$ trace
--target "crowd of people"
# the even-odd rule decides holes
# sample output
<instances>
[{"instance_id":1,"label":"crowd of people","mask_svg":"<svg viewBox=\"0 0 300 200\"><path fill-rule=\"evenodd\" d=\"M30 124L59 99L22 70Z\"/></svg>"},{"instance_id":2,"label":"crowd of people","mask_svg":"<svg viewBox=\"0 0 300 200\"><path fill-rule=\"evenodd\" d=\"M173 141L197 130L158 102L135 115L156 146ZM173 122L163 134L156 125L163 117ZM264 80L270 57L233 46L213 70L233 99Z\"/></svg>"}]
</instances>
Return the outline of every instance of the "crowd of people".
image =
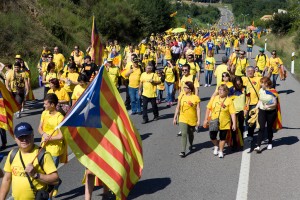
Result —
<instances>
[{"instance_id":1,"label":"crowd of people","mask_svg":"<svg viewBox=\"0 0 300 200\"><path fill-rule=\"evenodd\" d=\"M274 50L270 59L264 52L264 48L259 50L260 54L252 58L252 52L255 41L251 32L245 32L227 29L229 30L203 30L196 33L162 34L152 34L137 44L129 44L122 49L117 40L108 41L104 46L102 59L103 65L98 67L91 58L91 46L84 52L76 45L67 60L56 45L51 52L45 45L36 69L30 68L20 55L16 55L15 64L3 64L1 73L7 88L22 107L14 116L21 118L26 102L32 92L30 84L30 70L39 70L40 84L44 89L44 107L38 128L38 132L42 137L41 145L45 150L42 164L38 158L31 164L40 148L33 143L34 134L31 125L27 123L21 123L16 125L14 133L20 151L9 153L4 168L5 172L0 191L0 200L5 199L12 184L12 194L15 199L34 199L31 184L37 190L46 189L50 199L57 195L59 186L62 182L59 178L56 169L60 163L66 163L67 146L61 131L55 129L89 84L97 74L101 66L105 68L113 84L119 89L124 86L126 94L125 105L131 115L141 115L143 124L151 122L148 116L148 102L152 103L153 121L159 120L159 105L164 101L168 109L175 109L173 125L179 124L180 131L176 134L182 137L182 146L179 156L185 158L187 150L187 139L189 143L189 151L196 150L193 144L194 132L198 130L201 124L201 110L199 93L200 87L213 87L212 82L215 76L216 82L216 89L213 93L207 106L202 126L208 128L211 141L214 145L213 154L220 158L224 158L224 149L226 142L234 151L243 145L244 140L242 135L244 131L248 130L247 140L253 143L254 128L260 128L257 141L257 145L253 150L260 152L264 133L267 129L268 141L267 149L272 150L273 128L278 121L279 104L278 95L275 89L278 77L285 79L283 63ZM86 174L86 199L91 199L92 191L94 186L95 175L87 169ZM222 58L222 64L217 66L215 56L224 50L225 54ZM2 149L6 148L5 130L1 129ZM109 196L109 190L105 186L105 196ZM203 71L205 80L200 80L200 75ZM250 59L254 60L255 66L250 66ZM245 42L246 51L240 49ZM17 189L21 184L23 188L22 192ZM54 186L47 189L46 185Z\"/></svg>"}]
</instances>

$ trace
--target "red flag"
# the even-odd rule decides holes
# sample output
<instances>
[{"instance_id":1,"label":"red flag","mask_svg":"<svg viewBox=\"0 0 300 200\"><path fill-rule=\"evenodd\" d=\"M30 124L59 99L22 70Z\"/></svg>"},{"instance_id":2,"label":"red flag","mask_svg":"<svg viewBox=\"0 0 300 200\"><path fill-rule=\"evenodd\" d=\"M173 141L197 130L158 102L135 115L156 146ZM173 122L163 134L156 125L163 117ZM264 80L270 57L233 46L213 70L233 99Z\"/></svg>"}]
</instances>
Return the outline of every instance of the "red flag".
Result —
<instances>
[{"instance_id":1,"label":"red flag","mask_svg":"<svg viewBox=\"0 0 300 200\"><path fill-rule=\"evenodd\" d=\"M91 57L92 59L96 65L101 66L102 64L103 46L100 39L100 35L97 30L95 19L94 15L93 17L92 31L91 38Z\"/></svg>"}]
</instances>

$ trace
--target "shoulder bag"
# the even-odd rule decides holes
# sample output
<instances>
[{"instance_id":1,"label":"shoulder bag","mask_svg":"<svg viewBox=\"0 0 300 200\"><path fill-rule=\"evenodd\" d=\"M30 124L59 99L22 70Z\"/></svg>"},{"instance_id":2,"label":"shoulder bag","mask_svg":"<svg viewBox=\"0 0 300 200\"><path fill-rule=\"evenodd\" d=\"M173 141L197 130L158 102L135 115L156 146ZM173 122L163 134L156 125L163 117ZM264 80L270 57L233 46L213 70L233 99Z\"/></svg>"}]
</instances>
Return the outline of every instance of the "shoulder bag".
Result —
<instances>
[{"instance_id":1,"label":"shoulder bag","mask_svg":"<svg viewBox=\"0 0 300 200\"><path fill-rule=\"evenodd\" d=\"M219 127L220 123L219 120L222 107L222 105L220 105L219 115L218 118L214 119L215 120L210 120L209 125L209 131L211 132L215 132L219 131ZM222 103L223 105L224 103L227 98L227 96Z\"/></svg>"}]
</instances>

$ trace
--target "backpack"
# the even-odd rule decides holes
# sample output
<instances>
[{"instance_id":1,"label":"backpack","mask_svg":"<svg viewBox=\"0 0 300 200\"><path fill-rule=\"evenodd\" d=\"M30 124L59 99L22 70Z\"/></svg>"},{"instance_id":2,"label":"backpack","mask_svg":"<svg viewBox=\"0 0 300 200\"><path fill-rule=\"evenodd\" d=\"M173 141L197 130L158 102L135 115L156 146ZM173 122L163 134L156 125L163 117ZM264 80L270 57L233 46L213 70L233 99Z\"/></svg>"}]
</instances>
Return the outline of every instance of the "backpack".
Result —
<instances>
[{"instance_id":1,"label":"backpack","mask_svg":"<svg viewBox=\"0 0 300 200\"><path fill-rule=\"evenodd\" d=\"M253 45L253 39L251 38L250 37L247 41L247 45Z\"/></svg>"},{"instance_id":2,"label":"backpack","mask_svg":"<svg viewBox=\"0 0 300 200\"><path fill-rule=\"evenodd\" d=\"M44 171L43 164L44 166L44 156L46 152L47 151L43 148L39 147L39 149L41 149L39 154L37 158L38 159L38 163L42 170ZM9 159L9 162L11 165L16 155L19 150L19 148L14 148L11 152Z\"/></svg>"},{"instance_id":3,"label":"backpack","mask_svg":"<svg viewBox=\"0 0 300 200\"><path fill-rule=\"evenodd\" d=\"M264 53L263 55L265 59L265 63L266 61L266 55ZM261 56L259 53L257 60L258 61L260 56Z\"/></svg>"}]
</instances>

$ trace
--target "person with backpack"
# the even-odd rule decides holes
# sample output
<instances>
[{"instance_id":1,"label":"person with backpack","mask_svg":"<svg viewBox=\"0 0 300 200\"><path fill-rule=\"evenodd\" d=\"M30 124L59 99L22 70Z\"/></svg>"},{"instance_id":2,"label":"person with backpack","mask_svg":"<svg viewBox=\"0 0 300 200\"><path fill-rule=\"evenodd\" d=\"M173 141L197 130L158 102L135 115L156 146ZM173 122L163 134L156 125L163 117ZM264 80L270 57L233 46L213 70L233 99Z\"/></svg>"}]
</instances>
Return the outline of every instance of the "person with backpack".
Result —
<instances>
[{"instance_id":1,"label":"person with backpack","mask_svg":"<svg viewBox=\"0 0 300 200\"><path fill-rule=\"evenodd\" d=\"M38 146L34 144L34 132L32 126L28 123L22 122L17 124L14 130L14 135L18 148L12 150L8 155L5 163L4 168L5 173L3 178L0 190L0 200L5 200L11 188L12 190L12 195L15 200L32 199L48 199L49 197L47 190L50 184L51 185L57 184L59 179L58 173L50 153L43 150L39 151L40 150ZM45 195L44 198L38 198L39 195Z\"/></svg>"},{"instance_id":2,"label":"person with backpack","mask_svg":"<svg viewBox=\"0 0 300 200\"><path fill-rule=\"evenodd\" d=\"M260 48L259 53L256 57L255 60L255 66L257 66L259 70L260 73L263 73L265 70L269 60L268 56L264 53L264 48Z\"/></svg>"},{"instance_id":3,"label":"person with backpack","mask_svg":"<svg viewBox=\"0 0 300 200\"><path fill-rule=\"evenodd\" d=\"M240 57L236 57L233 63L233 65L231 69L232 75L233 73L236 77L237 76L241 77L246 75L246 68L250 65L249 62L248 58L245 57L246 52L244 51L240 51Z\"/></svg>"},{"instance_id":4,"label":"person with backpack","mask_svg":"<svg viewBox=\"0 0 300 200\"><path fill-rule=\"evenodd\" d=\"M164 69L165 81L165 87L167 94L167 99L166 97L167 104L167 108L170 108L173 104L174 100L172 95L174 88L174 84L176 80L175 80L177 76L177 72L175 68L172 64L171 61L167 61L168 64L167 65Z\"/></svg>"},{"instance_id":5,"label":"person with backpack","mask_svg":"<svg viewBox=\"0 0 300 200\"><path fill-rule=\"evenodd\" d=\"M27 89L29 88L26 74L25 73L20 71L21 67L20 62L19 64L18 62L14 64L14 70L10 72L12 73L7 74L6 81L6 86L9 91L12 92L13 95L18 104L20 105L24 102L25 98L27 95L29 90ZM18 119L19 118L21 117L21 110L16 113Z\"/></svg>"},{"instance_id":6,"label":"person with backpack","mask_svg":"<svg viewBox=\"0 0 300 200\"><path fill-rule=\"evenodd\" d=\"M213 57L211 52L208 52L208 54L205 60L205 86L203 87L210 87L211 85L213 73L214 72L216 68L215 63L216 65L216 61L214 57Z\"/></svg>"},{"instance_id":7,"label":"person with backpack","mask_svg":"<svg viewBox=\"0 0 300 200\"><path fill-rule=\"evenodd\" d=\"M251 58L252 56L253 47L254 43L255 42L252 34L249 34L249 38L247 40L247 58Z\"/></svg>"}]
</instances>

